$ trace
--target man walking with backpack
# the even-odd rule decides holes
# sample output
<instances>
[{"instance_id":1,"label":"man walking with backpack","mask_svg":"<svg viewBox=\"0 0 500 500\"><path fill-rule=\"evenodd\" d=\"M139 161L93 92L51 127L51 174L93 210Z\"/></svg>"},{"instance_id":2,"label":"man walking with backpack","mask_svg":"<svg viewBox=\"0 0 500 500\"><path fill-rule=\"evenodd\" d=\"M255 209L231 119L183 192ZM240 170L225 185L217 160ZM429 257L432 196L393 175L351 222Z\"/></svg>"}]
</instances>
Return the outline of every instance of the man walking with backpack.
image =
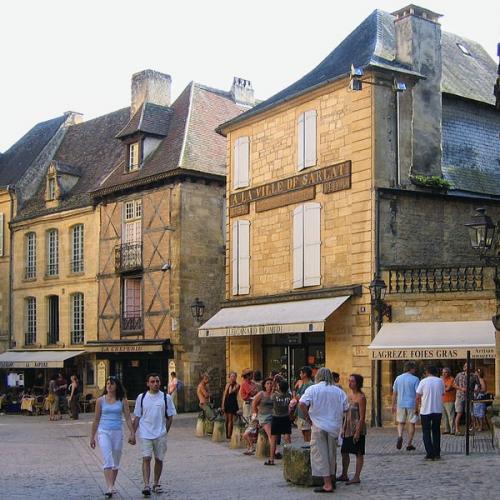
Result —
<instances>
[{"instance_id":1,"label":"man walking with backpack","mask_svg":"<svg viewBox=\"0 0 500 500\"><path fill-rule=\"evenodd\" d=\"M171 426L173 418L176 413L175 405L170 395L160 391L160 378L158 374L152 373L147 376L146 381L148 391L138 395L136 401L134 412L134 430L139 429L140 446L143 459L142 466L144 485L142 492L143 496L150 496L152 491L159 494L163 491L159 481L162 471L164 458L167 448L167 434ZM154 453L155 458L154 469L154 480L152 488L150 484L151 460Z\"/></svg>"}]
</instances>

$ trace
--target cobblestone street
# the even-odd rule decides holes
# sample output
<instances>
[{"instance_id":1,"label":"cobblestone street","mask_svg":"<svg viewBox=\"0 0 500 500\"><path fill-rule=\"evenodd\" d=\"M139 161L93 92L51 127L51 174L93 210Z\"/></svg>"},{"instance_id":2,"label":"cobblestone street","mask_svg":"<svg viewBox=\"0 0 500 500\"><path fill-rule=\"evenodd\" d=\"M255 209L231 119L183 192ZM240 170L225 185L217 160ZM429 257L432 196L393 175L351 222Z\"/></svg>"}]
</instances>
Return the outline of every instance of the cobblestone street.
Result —
<instances>
[{"instance_id":1,"label":"cobblestone street","mask_svg":"<svg viewBox=\"0 0 500 500\"><path fill-rule=\"evenodd\" d=\"M85 499L102 498L104 491L104 481L100 463L99 449L91 450L88 444L92 414L86 414L77 422L66 419L53 423L48 422L46 417L0 416L0 468L2 472L0 495L2 499L30 498L49 499L80 498ZM371 429L367 438L367 452L361 485L337 485L336 498L419 498L459 498L480 499L493 498L500 487L500 481L496 472L500 469L500 455L493 452L485 434L476 441L469 458L461 454L464 438L444 437L443 458L440 462L424 462L420 433L416 438L417 451L412 453L395 450L395 429ZM214 443L208 438L194 437L195 414L185 414L176 418L169 439L169 448L162 482L166 491L161 497L176 499L287 499L318 498L310 489L291 485L283 479L282 465L264 467L259 459L243 456L240 450L230 450L226 443ZM140 491L142 487L139 448L125 445L116 498L142 498Z\"/></svg>"}]
</instances>

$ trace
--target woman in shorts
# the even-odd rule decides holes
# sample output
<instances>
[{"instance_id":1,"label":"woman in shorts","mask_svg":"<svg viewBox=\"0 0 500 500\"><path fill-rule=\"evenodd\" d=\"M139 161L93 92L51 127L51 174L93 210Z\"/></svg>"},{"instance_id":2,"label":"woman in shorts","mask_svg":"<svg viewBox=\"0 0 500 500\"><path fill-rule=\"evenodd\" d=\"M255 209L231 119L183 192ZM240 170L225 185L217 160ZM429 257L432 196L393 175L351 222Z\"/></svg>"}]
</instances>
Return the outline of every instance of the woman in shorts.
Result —
<instances>
[{"instance_id":1,"label":"woman in shorts","mask_svg":"<svg viewBox=\"0 0 500 500\"><path fill-rule=\"evenodd\" d=\"M128 404L123 386L117 377L108 377L103 395L96 400L95 417L92 427L90 443L91 448L94 449L96 445L96 434L103 458L103 468L107 487L106 498L111 498L116 491L115 486L123 445L122 418L123 415L130 433L129 444L135 444L135 434L132 423Z\"/></svg>"},{"instance_id":2,"label":"woman in shorts","mask_svg":"<svg viewBox=\"0 0 500 500\"><path fill-rule=\"evenodd\" d=\"M278 382L278 390L272 394L273 410L271 424L270 457L271 458L267 461L272 463L268 465L274 464L274 458L281 458L276 453L277 440L283 434L285 443L291 443L291 421L289 411L291 396L288 383L285 379Z\"/></svg>"}]
</instances>

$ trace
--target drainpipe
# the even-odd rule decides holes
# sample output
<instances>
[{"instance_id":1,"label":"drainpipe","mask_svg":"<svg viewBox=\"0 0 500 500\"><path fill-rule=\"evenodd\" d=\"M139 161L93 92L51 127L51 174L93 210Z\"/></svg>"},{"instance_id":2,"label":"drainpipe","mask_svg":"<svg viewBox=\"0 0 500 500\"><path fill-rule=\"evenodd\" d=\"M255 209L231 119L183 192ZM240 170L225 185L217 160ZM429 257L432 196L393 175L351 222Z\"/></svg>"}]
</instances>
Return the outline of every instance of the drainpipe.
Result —
<instances>
[{"instance_id":1,"label":"drainpipe","mask_svg":"<svg viewBox=\"0 0 500 500\"><path fill-rule=\"evenodd\" d=\"M396 92L396 134L396 186L399 186L401 183L401 175L400 152L400 92Z\"/></svg>"},{"instance_id":2,"label":"drainpipe","mask_svg":"<svg viewBox=\"0 0 500 500\"><path fill-rule=\"evenodd\" d=\"M13 238L12 222L14 214L14 197L15 189L11 184L6 187L10 197L10 209L9 232L9 246L10 244L9 253L9 310L8 333L8 349L11 349L13 346L12 342L13 342L13 283Z\"/></svg>"},{"instance_id":3,"label":"drainpipe","mask_svg":"<svg viewBox=\"0 0 500 500\"><path fill-rule=\"evenodd\" d=\"M377 359L375 367L375 387L376 409L376 416L375 425L382 428L382 362ZM380 272L380 196L379 190L375 186L375 265L375 274L378 276ZM376 312L375 329L375 336L381 328L381 316L379 311ZM372 304L372 315L375 312Z\"/></svg>"}]
</instances>

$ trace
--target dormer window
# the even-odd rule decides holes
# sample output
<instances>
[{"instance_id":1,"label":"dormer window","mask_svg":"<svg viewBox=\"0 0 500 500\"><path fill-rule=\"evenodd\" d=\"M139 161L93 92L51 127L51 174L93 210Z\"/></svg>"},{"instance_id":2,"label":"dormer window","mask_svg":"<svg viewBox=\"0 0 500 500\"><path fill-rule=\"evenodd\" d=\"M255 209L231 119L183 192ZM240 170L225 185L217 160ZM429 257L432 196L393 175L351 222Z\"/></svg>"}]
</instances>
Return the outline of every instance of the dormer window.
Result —
<instances>
[{"instance_id":1,"label":"dormer window","mask_svg":"<svg viewBox=\"0 0 500 500\"><path fill-rule=\"evenodd\" d=\"M55 200L56 198L56 179L54 178L49 178L48 183L48 200Z\"/></svg>"},{"instance_id":2,"label":"dormer window","mask_svg":"<svg viewBox=\"0 0 500 500\"><path fill-rule=\"evenodd\" d=\"M128 166L127 170L130 171L138 170L140 167L140 142L135 142L128 145L128 152L129 150L128 159Z\"/></svg>"}]
</instances>

